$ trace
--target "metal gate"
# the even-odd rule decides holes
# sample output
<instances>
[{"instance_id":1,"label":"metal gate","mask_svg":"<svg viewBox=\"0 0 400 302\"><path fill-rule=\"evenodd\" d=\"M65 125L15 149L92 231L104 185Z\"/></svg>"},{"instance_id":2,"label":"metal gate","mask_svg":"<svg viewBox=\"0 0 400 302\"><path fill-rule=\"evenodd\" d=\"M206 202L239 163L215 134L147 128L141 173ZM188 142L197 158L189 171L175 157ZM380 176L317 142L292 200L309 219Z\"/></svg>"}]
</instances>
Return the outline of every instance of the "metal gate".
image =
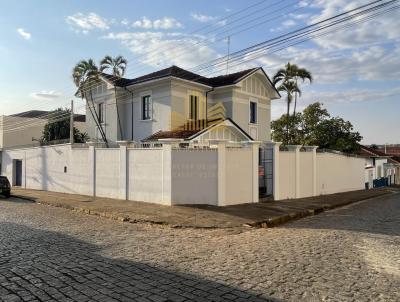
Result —
<instances>
[{"instance_id":1,"label":"metal gate","mask_svg":"<svg viewBox=\"0 0 400 302\"><path fill-rule=\"evenodd\" d=\"M17 186L21 186L22 184L22 160L16 160L14 161L15 165L15 181L13 185Z\"/></svg>"},{"instance_id":2,"label":"metal gate","mask_svg":"<svg viewBox=\"0 0 400 302\"><path fill-rule=\"evenodd\" d=\"M266 146L261 146L259 149L259 198L267 197L273 195L273 153L274 155L273 149Z\"/></svg>"}]
</instances>

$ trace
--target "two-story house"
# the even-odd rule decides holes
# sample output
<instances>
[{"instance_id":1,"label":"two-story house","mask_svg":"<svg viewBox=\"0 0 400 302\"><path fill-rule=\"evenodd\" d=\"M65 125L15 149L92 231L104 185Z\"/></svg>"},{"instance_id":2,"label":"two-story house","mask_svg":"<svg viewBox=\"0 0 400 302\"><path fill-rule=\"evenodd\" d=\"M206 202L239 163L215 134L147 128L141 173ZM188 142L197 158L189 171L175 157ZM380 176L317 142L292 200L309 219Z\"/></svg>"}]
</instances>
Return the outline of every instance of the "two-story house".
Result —
<instances>
[{"instance_id":1,"label":"two-story house","mask_svg":"<svg viewBox=\"0 0 400 302\"><path fill-rule=\"evenodd\" d=\"M209 78L188 71L175 66L168 68L133 79L118 78L105 74L100 75L99 83L86 90L85 96L87 100L87 119L88 133L92 140L113 142L122 140L141 141L155 141L162 139L174 138L188 140L225 139L229 141L258 140L263 141L270 140L271 100L281 97L262 68L254 68L230 74Z\"/></svg>"}]
</instances>

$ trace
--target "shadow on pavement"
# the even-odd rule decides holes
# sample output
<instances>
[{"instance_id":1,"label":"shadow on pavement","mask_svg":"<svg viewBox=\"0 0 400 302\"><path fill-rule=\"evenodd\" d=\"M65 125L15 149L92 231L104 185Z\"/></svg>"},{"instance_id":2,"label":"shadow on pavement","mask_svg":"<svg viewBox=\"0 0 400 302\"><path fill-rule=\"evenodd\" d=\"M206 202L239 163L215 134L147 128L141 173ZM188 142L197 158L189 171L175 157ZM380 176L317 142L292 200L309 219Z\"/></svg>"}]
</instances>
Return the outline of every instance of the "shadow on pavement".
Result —
<instances>
[{"instance_id":1,"label":"shadow on pavement","mask_svg":"<svg viewBox=\"0 0 400 302\"><path fill-rule=\"evenodd\" d=\"M276 300L258 296L254 293L205 279L198 276L185 273L181 273L138 262L108 258L99 254L100 247L60 233L35 229L11 223L0 223L0 301L27 301L30 295L41 301L47 300L58 301L226 301L278 301Z\"/></svg>"},{"instance_id":2,"label":"shadow on pavement","mask_svg":"<svg viewBox=\"0 0 400 302\"><path fill-rule=\"evenodd\" d=\"M302 228L342 230L366 233L375 234L400 236L400 207L400 194L383 195L370 200L347 207L339 208L332 211L325 212L320 215L312 217L312 223L307 219L298 220L292 223L285 224L282 228Z\"/></svg>"},{"instance_id":3,"label":"shadow on pavement","mask_svg":"<svg viewBox=\"0 0 400 302\"><path fill-rule=\"evenodd\" d=\"M382 189L375 189L373 190L362 190L339 193L304 198L275 201L242 204L226 206L221 207L205 205L185 205L189 208L195 208L242 218L251 221L261 221L275 216L279 216L311 209L316 209L325 206L339 206L362 200L379 196L388 193Z\"/></svg>"},{"instance_id":4,"label":"shadow on pavement","mask_svg":"<svg viewBox=\"0 0 400 302\"><path fill-rule=\"evenodd\" d=\"M11 197L10 198L6 198L2 196L0 196L0 202L5 202L22 203L34 203L34 201L33 200L25 199L11 195Z\"/></svg>"}]
</instances>

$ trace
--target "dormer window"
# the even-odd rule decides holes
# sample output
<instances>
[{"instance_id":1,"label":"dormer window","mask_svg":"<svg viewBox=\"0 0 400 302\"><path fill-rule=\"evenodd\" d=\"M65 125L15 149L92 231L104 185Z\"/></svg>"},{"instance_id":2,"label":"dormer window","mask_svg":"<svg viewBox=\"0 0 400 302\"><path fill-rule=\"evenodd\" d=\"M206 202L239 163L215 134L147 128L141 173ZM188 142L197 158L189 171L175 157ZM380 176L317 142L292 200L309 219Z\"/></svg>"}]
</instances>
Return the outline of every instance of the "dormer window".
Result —
<instances>
[{"instance_id":1,"label":"dormer window","mask_svg":"<svg viewBox=\"0 0 400 302\"><path fill-rule=\"evenodd\" d=\"M198 100L198 96L192 95L190 95L189 98L189 119L194 120L198 120L198 107L199 103Z\"/></svg>"}]
</instances>

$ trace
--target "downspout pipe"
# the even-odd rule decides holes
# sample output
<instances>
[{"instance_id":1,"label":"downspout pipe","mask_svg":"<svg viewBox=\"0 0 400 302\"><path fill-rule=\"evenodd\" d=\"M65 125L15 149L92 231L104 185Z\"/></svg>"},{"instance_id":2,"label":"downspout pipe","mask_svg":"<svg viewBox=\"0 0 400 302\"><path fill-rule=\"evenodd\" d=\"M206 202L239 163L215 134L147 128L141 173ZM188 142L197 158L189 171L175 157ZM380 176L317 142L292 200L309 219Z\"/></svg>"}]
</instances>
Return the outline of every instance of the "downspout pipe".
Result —
<instances>
[{"instance_id":1,"label":"downspout pipe","mask_svg":"<svg viewBox=\"0 0 400 302\"><path fill-rule=\"evenodd\" d=\"M120 131L121 140L124 140L124 137L122 129L121 121L119 111L119 109L117 95L117 88L114 84L114 90L116 105L117 117L118 121L118 125L120 130L119 133Z\"/></svg>"},{"instance_id":2,"label":"downspout pipe","mask_svg":"<svg viewBox=\"0 0 400 302\"><path fill-rule=\"evenodd\" d=\"M126 91L128 91L131 95L132 99L131 106L131 139L133 142L134 138L133 132L134 120L134 103L133 105L134 101L134 96L133 92L126 87L124 87Z\"/></svg>"}]
</instances>

